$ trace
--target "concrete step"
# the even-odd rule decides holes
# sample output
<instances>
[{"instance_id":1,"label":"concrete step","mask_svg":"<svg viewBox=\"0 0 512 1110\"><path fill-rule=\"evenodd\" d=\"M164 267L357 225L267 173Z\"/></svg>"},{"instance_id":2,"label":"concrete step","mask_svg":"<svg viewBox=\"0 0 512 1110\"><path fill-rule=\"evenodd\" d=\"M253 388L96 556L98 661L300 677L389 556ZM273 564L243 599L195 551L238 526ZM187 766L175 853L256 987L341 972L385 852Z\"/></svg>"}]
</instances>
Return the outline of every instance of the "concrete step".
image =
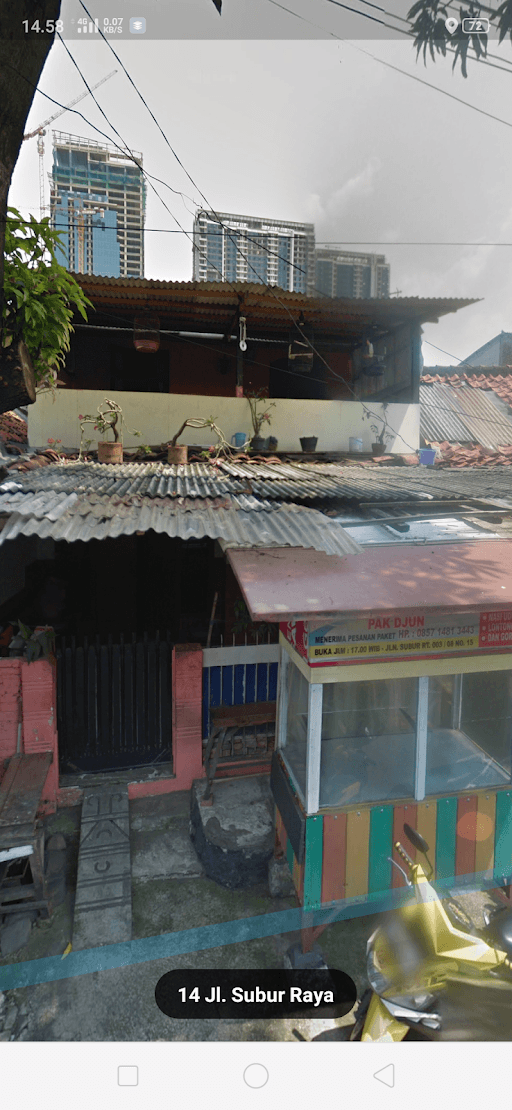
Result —
<instances>
[{"instance_id":1,"label":"concrete step","mask_svg":"<svg viewBox=\"0 0 512 1110\"><path fill-rule=\"evenodd\" d=\"M118 783L111 786L88 787L84 792L82 812L78 869L72 943L74 951L132 939L131 864L129 829L129 807L127 786Z\"/></svg>"}]
</instances>

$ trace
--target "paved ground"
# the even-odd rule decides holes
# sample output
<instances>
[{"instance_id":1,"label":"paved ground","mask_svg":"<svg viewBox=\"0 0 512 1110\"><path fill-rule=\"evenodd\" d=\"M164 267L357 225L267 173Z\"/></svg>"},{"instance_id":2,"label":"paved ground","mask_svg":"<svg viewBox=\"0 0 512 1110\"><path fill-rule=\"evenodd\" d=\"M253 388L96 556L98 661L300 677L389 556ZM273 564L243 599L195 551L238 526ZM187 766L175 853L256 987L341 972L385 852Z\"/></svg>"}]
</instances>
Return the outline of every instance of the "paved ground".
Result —
<instances>
[{"instance_id":1,"label":"paved ground","mask_svg":"<svg viewBox=\"0 0 512 1110\"><path fill-rule=\"evenodd\" d=\"M0 1038L43 1041L66 1040L138 1041L145 1040L295 1040L292 1029L296 1028L308 1039L334 1023L326 1020L305 1021L173 1020L161 1013L154 1000L154 988L161 975L175 968L282 968L284 952L297 937L289 934L190 954L171 960L160 960L6 992L3 1005L0 997ZM205 877L189 838L189 792L139 800L130 804L130 834L132 858L132 894L133 938L139 938L294 908L295 899L271 898L265 883L244 891L230 891ZM80 820L80 809L61 809L48 823L47 834L63 833L67 843L67 891L49 923L41 921L33 926L28 944L20 951L0 960L0 965L62 954L72 937L73 887L76 881ZM338 924L328 929L322 947L330 963L347 971L361 987L364 979L365 943L375 919L367 918Z\"/></svg>"},{"instance_id":2,"label":"paved ground","mask_svg":"<svg viewBox=\"0 0 512 1110\"><path fill-rule=\"evenodd\" d=\"M175 958L110 970L7 992L0 996L0 1040L52 1041L56 1040L119 1041L294 1040L293 1027L307 1039L333 1025L332 1021L193 1020L168 1018L155 1006L154 988L161 975L175 968L254 969L282 968L284 952L298 935L289 934L212 949ZM130 802L130 833L132 868L132 911L134 939L294 908L294 898L271 898L265 883L244 891L230 891L205 877L189 838L190 794L186 792ZM47 834L62 833L66 840L66 887L50 921L33 924L28 944L22 950L0 959L0 965L62 954L71 938L80 828L80 809L63 809L48 821ZM376 917L363 917L331 925L321 937L321 947L330 966L337 967L352 975L360 993L365 985L366 940L376 925ZM469 895L468 909L480 915L484 895ZM350 1015L337 1024L350 1023Z\"/></svg>"}]
</instances>

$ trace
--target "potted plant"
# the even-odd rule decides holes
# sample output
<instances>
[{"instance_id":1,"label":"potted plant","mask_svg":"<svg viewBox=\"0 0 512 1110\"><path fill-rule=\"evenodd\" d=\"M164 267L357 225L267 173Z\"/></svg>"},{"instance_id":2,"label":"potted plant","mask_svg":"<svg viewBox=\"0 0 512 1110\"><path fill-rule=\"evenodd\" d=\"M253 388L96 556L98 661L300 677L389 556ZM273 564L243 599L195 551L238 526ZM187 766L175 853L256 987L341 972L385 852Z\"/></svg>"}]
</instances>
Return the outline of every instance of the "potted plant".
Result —
<instances>
[{"instance_id":1,"label":"potted plant","mask_svg":"<svg viewBox=\"0 0 512 1110\"><path fill-rule=\"evenodd\" d=\"M186 464L188 460L188 445L177 444L177 440L186 427L198 429L210 428L217 436L218 442L216 447L209 447L208 455L217 454L224 450L228 452L232 451L232 447L227 441L221 429L217 426L212 417L206 419L196 418L187 418L183 423L178 431L167 445L168 457L168 463L180 465Z\"/></svg>"},{"instance_id":2,"label":"potted plant","mask_svg":"<svg viewBox=\"0 0 512 1110\"><path fill-rule=\"evenodd\" d=\"M263 423L270 424L272 419L269 410L275 406L275 402L267 403L268 397L268 390L263 388L258 391L244 394L249 403L254 434L251 440L250 446L253 451L260 451L264 449L265 440L260 434ZM277 450L277 440L274 439L275 447L272 449ZM260 405L264 406L263 411L258 410Z\"/></svg>"},{"instance_id":3,"label":"potted plant","mask_svg":"<svg viewBox=\"0 0 512 1110\"><path fill-rule=\"evenodd\" d=\"M388 403L384 402L382 406L383 410L383 414L381 418L382 422L382 426L379 431L379 426L375 423L371 424L370 429L374 436L371 446L373 454L378 456L385 453L388 441L394 439L395 434L389 426L387 422L386 411ZM368 410L364 414L363 418L370 419L376 415Z\"/></svg>"},{"instance_id":4,"label":"potted plant","mask_svg":"<svg viewBox=\"0 0 512 1110\"><path fill-rule=\"evenodd\" d=\"M104 435L111 431L114 441L104 440L98 441L98 461L104 463L123 463L123 431L124 419L122 410L119 404L112 400L106 398L98 407L96 416L88 414L78 416L81 429L81 439L79 456L81 459L83 447L90 445L91 441L84 442L85 425L91 422L94 426L94 430ZM129 433L137 437L141 435L140 431L129 429Z\"/></svg>"}]
</instances>

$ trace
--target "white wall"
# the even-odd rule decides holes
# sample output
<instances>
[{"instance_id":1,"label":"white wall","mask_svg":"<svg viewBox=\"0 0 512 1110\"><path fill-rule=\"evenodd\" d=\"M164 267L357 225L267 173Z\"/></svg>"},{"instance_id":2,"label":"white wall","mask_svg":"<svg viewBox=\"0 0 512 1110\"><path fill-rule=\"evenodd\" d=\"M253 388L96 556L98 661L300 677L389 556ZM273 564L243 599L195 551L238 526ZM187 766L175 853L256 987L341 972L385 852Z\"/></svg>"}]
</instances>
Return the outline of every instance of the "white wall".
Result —
<instances>
[{"instance_id":1,"label":"white wall","mask_svg":"<svg viewBox=\"0 0 512 1110\"><path fill-rule=\"evenodd\" d=\"M156 445L170 440L186 418L213 418L229 440L235 432L251 433L249 404L245 398L111 391L107 395L122 405L127 427L142 431L140 439L125 431L124 446L132 447L142 443ZM271 434L278 439L280 451L300 451L300 436L317 436L317 451L348 451L350 437L362 438L364 451L371 451L373 419L365 419L362 403L349 401L277 399L272 410L272 423L263 425L261 435ZM54 398L49 395L39 395L35 404L28 407L28 430L30 447L46 447L48 438L61 439L63 448L77 448L80 441L79 413L94 413L106 396L105 391L60 389ZM388 406L386 413L388 423L398 436L388 444L387 451L394 453L409 453L419 447L419 405L394 403ZM209 445L217 441L210 429L201 430L187 429L180 439L181 443ZM366 408L378 415L382 413L382 404L366 401ZM86 428L86 437L96 442L99 437L90 424Z\"/></svg>"}]
</instances>

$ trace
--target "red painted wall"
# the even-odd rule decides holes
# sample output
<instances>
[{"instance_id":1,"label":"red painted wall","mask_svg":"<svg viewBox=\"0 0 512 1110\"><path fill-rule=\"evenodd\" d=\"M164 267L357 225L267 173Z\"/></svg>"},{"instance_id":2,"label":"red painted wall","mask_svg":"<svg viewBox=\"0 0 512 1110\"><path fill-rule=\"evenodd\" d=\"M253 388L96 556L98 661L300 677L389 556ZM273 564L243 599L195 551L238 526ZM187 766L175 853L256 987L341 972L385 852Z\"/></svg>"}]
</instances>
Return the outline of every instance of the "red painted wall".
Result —
<instances>
[{"instance_id":1,"label":"red painted wall","mask_svg":"<svg viewBox=\"0 0 512 1110\"><path fill-rule=\"evenodd\" d=\"M53 760L48 773L43 791L40 812L50 813L55 811L58 785L58 744L56 714L56 668L50 661L43 659L29 663L21 659L0 659L0 704L2 708L0 719L0 776L4 771L3 761L17 753L18 726L21 721L21 750L25 755L36 752L53 751Z\"/></svg>"}]
</instances>

